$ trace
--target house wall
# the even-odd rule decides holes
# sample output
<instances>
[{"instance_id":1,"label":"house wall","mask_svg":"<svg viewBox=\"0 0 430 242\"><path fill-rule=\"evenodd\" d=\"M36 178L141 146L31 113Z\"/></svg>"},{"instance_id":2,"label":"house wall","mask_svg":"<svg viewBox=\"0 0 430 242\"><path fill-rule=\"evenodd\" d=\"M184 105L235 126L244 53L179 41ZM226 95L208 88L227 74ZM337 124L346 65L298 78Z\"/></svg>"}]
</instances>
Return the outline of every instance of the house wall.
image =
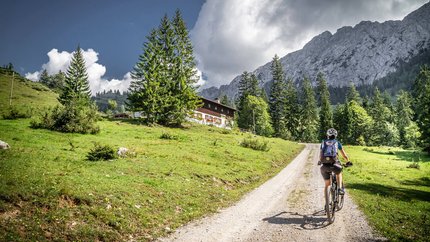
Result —
<instances>
[{"instance_id":1,"label":"house wall","mask_svg":"<svg viewBox=\"0 0 430 242\"><path fill-rule=\"evenodd\" d=\"M212 125L221 128L230 129L232 128L234 123L232 118L228 117L224 115L218 116L213 115L202 112L195 110L192 116L193 117L188 117L187 120L193 122L194 122L205 125Z\"/></svg>"}]
</instances>

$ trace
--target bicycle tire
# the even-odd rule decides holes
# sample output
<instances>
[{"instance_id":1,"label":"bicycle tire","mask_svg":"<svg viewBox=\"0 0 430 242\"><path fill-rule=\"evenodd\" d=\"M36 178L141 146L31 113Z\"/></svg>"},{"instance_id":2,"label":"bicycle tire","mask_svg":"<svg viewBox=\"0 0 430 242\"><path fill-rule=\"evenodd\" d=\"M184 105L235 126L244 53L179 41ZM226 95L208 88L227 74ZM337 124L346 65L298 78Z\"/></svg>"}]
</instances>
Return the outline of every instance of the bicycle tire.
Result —
<instances>
[{"instance_id":1,"label":"bicycle tire","mask_svg":"<svg viewBox=\"0 0 430 242\"><path fill-rule=\"evenodd\" d=\"M336 207L336 192L337 194L336 187L334 186L332 186L330 190L330 201L329 205L330 209L330 217L329 222L332 223L335 221L335 217Z\"/></svg>"},{"instance_id":2,"label":"bicycle tire","mask_svg":"<svg viewBox=\"0 0 430 242\"><path fill-rule=\"evenodd\" d=\"M338 211L342 209L344 204L344 195L342 195L338 194L338 197L337 210ZM344 187L342 184L342 189L344 189Z\"/></svg>"}]
</instances>

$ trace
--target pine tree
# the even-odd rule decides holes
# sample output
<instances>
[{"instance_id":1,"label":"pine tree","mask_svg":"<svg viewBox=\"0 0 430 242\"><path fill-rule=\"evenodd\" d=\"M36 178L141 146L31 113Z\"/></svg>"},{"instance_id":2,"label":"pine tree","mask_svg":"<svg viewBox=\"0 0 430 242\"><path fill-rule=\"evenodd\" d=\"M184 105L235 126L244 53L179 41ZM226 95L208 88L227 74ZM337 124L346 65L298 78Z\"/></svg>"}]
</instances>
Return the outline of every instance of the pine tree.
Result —
<instances>
[{"instance_id":1,"label":"pine tree","mask_svg":"<svg viewBox=\"0 0 430 242\"><path fill-rule=\"evenodd\" d=\"M64 105L70 104L72 102L78 102L89 103L90 101L91 94L86 67L85 66L85 61L82 54L81 48L78 46L72 57L71 63L67 71L64 88L59 98L60 103Z\"/></svg>"},{"instance_id":2,"label":"pine tree","mask_svg":"<svg viewBox=\"0 0 430 242\"><path fill-rule=\"evenodd\" d=\"M284 133L285 126L284 122L285 112L284 110L285 94L286 89L285 84L285 77L282 68L282 66L277 55L276 54L272 61L271 67L271 71L273 80L272 85L270 90L269 103L269 113L272 121L272 125L274 132L274 137L285 137L285 131Z\"/></svg>"},{"instance_id":3,"label":"pine tree","mask_svg":"<svg viewBox=\"0 0 430 242\"><path fill-rule=\"evenodd\" d=\"M409 93L403 90L398 93L395 109L396 117L395 119L397 128L399 131L399 140L400 140L399 144L407 148L415 146L416 140L412 140L409 138L413 138L413 134L407 134L408 130L410 130L412 126L416 126L416 124L412 121L414 113L412 109L412 99Z\"/></svg>"},{"instance_id":4,"label":"pine tree","mask_svg":"<svg viewBox=\"0 0 430 242\"><path fill-rule=\"evenodd\" d=\"M257 97L261 97L261 90L258 85L258 80L254 74L249 74L248 72L244 71L239 82L238 103L237 102L238 114L238 118L237 122L239 127L243 129L250 130L252 127L252 114L249 109L244 108L247 97L250 95Z\"/></svg>"},{"instance_id":5,"label":"pine tree","mask_svg":"<svg viewBox=\"0 0 430 242\"><path fill-rule=\"evenodd\" d=\"M414 105L415 117L417 124L421 133L421 144L426 152L427 151L430 155L430 71L427 65L423 65L421 69L415 80L413 88Z\"/></svg>"},{"instance_id":6,"label":"pine tree","mask_svg":"<svg viewBox=\"0 0 430 242\"><path fill-rule=\"evenodd\" d=\"M319 102L321 107L319 115L320 127L319 139L324 139L326 136L326 132L328 129L333 127L333 114L331 108L330 99L330 95L328 90L327 83L322 74L320 73L317 78L319 96L320 98Z\"/></svg>"},{"instance_id":7,"label":"pine tree","mask_svg":"<svg viewBox=\"0 0 430 242\"><path fill-rule=\"evenodd\" d=\"M378 88L375 88L374 94L372 98L372 102L369 108L369 114L374 120L371 143L373 145L397 145L398 139L398 131L394 124L390 122L391 116L391 112L389 108L385 104L382 96Z\"/></svg>"},{"instance_id":8,"label":"pine tree","mask_svg":"<svg viewBox=\"0 0 430 242\"><path fill-rule=\"evenodd\" d=\"M148 37L147 36L148 41L144 43L144 52L139 56L139 60L131 74L133 79L130 85L127 105L134 111L140 111L143 113L142 118L146 123L151 124L158 122L161 111L162 113L161 105L163 100L162 97L165 91L161 88L159 76L160 78L162 75L162 66L160 57L162 54L161 48L158 44L157 37L157 31L153 29Z\"/></svg>"},{"instance_id":9,"label":"pine tree","mask_svg":"<svg viewBox=\"0 0 430 242\"><path fill-rule=\"evenodd\" d=\"M41 74L39 80L39 82L49 87L50 87L51 82L51 78L48 74L48 73L46 69L44 69Z\"/></svg>"},{"instance_id":10,"label":"pine tree","mask_svg":"<svg viewBox=\"0 0 430 242\"><path fill-rule=\"evenodd\" d=\"M284 104L284 114L285 126L287 134L287 138L294 140L300 140L300 112L298 95L296 87L294 84L292 79L288 79L287 81L285 97Z\"/></svg>"},{"instance_id":11,"label":"pine tree","mask_svg":"<svg viewBox=\"0 0 430 242\"><path fill-rule=\"evenodd\" d=\"M197 76L197 71L193 51L193 47L190 39L188 30L179 10L178 9L172 22L174 35L174 43L175 49L174 48L175 57L174 55L172 75L174 84L173 85L172 95L176 95L175 105L177 105L175 108L173 118L170 122L178 125L182 123L187 115L188 115L200 105L200 99L197 95L195 85L198 81Z\"/></svg>"},{"instance_id":12,"label":"pine tree","mask_svg":"<svg viewBox=\"0 0 430 242\"><path fill-rule=\"evenodd\" d=\"M220 103L226 106L231 106L231 104L229 100L227 95L224 94L224 96L223 94L220 100Z\"/></svg>"},{"instance_id":13,"label":"pine tree","mask_svg":"<svg viewBox=\"0 0 430 242\"><path fill-rule=\"evenodd\" d=\"M261 97L257 97L252 95L248 95L245 100L244 105L244 111L249 114L250 121L250 125L249 129L258 135L266 136L270 136L273 131L270 120L270 116L268 112L268 105Z\"/></svg>"},{"instance_id":14,"label":"pine tree","mask_svg":"<svg viewBox=\"0 0 430 242\"><path fill-rule=\"evenodd\" d=\"M360 95L356 89L354 83L352 82L350 82L350 84L348 88L346 99L347 102L354 101L358 102L356 103L361 103L360 96Z\"/></svg>"},{"instance_id":15,"label":"pine tree","mask_svg":"<svg viewBox=\"0 0 430 242\"><path fill-rule=\"evenodd\" d=\"M177 11L172 23L169 19L166 14L162 19L158 29L152 31L148 37L143 49L143 53L139 56L139 60L132 73L133 80L129 89L128 105L131 110L143 112L143 120L149 124L156 123L167 125L180 125L190 113L200 105L200 100L196 93L194 85L197 82L195 65L192 46L189 37L188 31L179 11Z\"/></svg>"},{"instance_id":16,"label":"pine tree","mask_svg":"<svg viewBox=\"0 0 430 242\"><path fill-rule=\"evenodd\" d=\"M318 136L318 117L317 106L315 98L315 94L312 87L311 83L309 79L305 77L303 83L302 92L303 98L302 103L300 128L301 134L301 141L308 142L313 142L317 140Z\"/></svg>"}]
</instances>

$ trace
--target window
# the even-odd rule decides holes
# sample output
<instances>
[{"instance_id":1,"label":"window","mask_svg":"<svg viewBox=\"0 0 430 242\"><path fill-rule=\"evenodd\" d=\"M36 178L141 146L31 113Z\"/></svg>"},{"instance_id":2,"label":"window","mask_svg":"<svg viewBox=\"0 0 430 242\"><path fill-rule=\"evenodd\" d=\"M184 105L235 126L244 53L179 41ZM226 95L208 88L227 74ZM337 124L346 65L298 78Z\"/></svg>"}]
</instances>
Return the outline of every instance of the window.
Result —
<instances>
[{"instance_id":1,"label":"window","mask_svg":"<svg viewBox=\"0 0 430 242\"><path fill-rule=\"evenodd\" d=\"M215 110L217 110L217 106L215 106Z\"/></svg>"},{"instance_id":2,"label":"window","mask_svg":"<svg viewBox=\"0 0 430 242\"><path fill-rule=\"evenodd\" d=\"M208 104L208 107L211 108L211 104Z\"/></svg>"}]
</instances>

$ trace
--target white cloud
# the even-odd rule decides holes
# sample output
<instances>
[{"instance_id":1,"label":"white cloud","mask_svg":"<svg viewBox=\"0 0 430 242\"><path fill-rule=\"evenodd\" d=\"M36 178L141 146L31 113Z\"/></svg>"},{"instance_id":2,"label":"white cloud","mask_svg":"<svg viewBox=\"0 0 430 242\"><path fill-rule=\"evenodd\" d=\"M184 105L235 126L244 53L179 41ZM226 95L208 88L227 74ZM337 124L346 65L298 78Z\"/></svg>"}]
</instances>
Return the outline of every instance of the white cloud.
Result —
<instances>
[{"instance_id":1,"label":"white cloud","mask_svg":"<svg viewBox=\"0 0 430 242\"><path fill-rule=\"evenodd\" d=\"M219 85L228 83L236 76L245 71L251 71L271 60L275 53L282 57L288 53L299 49L314 36L327 30L334 32L339 28L346 25L354 25L363 20L382 21L400 19L429 0L302 0L249 0L245 1L229 0L207 0L200 11L198 19L191 33L194 48L199 68L207 78L206 86Z\"/></svg>"},{"instance_id":2,"label":"white cloud","mask_svg":"<svg viewBox=\"0 0 430 242\"><path fill-rule=\"evenodd\" d=\"M88 49L86 50L82 50L83 55L86 65L90 87L93 95L97 92L105 90L119 90L122 92L127 90L131 82L131 75L129 72L124 75L123 79L114 79L108 80L103 77L106 72L106 67L98 63L98 53L92 49ZM49 59L48 62L42 65L42 70L31 73L26 73L25 77L36 82L39 78L43 69L47 70L48 74L51 75L55 74L61 71L66 73L71 61L73 53L74 52L70 53L66 51L61 51L60 53L57 49L53 49L47 53Z\"/></svg>"}]
</instances>

